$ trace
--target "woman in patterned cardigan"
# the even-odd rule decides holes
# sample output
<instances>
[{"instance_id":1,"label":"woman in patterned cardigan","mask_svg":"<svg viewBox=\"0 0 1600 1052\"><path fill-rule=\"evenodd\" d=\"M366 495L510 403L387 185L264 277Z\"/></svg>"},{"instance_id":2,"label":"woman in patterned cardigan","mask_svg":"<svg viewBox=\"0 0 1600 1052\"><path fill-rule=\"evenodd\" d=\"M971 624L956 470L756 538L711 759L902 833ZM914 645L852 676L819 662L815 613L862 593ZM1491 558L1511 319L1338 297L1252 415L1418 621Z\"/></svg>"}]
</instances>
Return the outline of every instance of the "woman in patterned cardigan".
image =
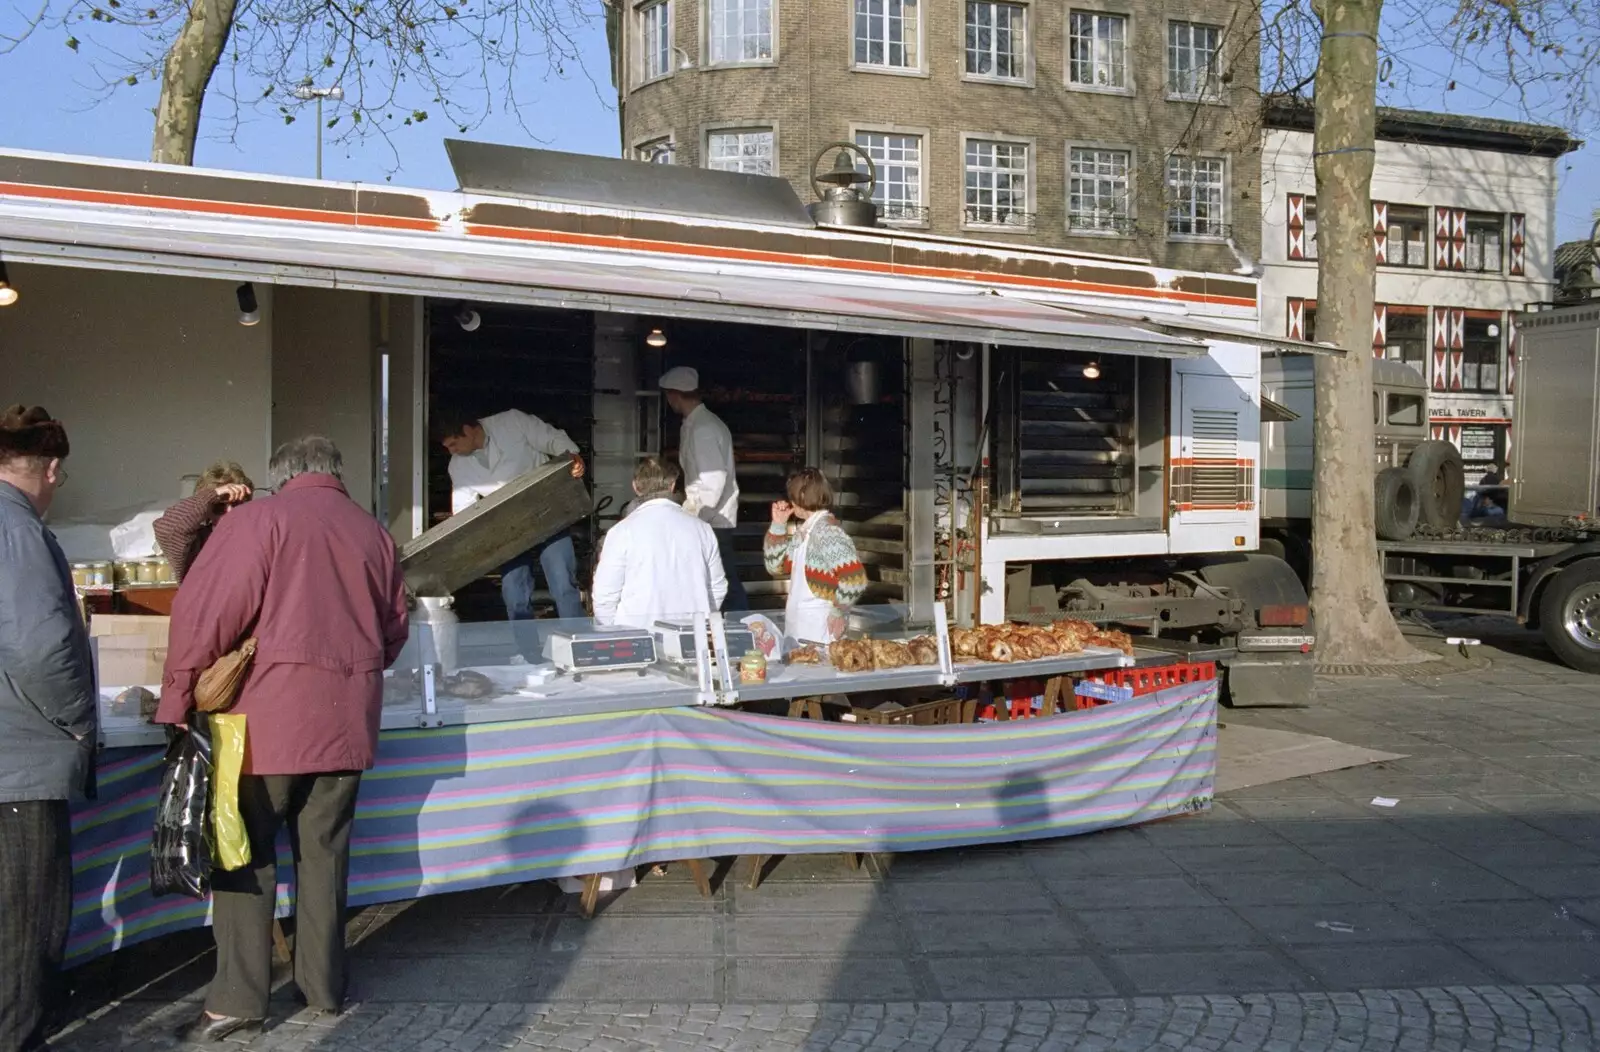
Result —
<instances>
[{"instance_id":1,"label":"woman in patterned cardigan","mask_svg":"<svg viewBox=\"0 0 1600 1052\"><path fill-rule=\"evenodd\" d=\"M785 635L790 647L806 643L829 643L843 636L848 609L863 595L868 581L855 545L832 513L833 490L819 469L808 467L792 474L787 481L787 499L772 503L772 523L764 539L764 560L767 571L774 576L789 576L790 585L785 616Z\"/></svg>"}]
</instances>

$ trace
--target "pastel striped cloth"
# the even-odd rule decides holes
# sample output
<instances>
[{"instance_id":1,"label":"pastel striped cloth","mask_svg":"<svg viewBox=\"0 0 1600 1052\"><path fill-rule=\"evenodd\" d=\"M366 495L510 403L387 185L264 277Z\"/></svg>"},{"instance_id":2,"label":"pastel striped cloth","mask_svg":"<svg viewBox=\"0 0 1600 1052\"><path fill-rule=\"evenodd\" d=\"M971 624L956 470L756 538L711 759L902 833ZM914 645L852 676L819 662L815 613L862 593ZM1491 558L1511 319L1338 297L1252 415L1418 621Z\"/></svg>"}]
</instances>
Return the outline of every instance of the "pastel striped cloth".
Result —
<instances>
[{"instance_id":1,"label":"pastel striped cloth","mask_svg":"<svg viewBox=\"0 0 1600 1052\"><path fill-rule=\"evenodd\" d=\"M1209 807L1215 777L1216 684L1200 683L1056 718L949 727L904 727L814 723L710 709L675 709L390 732L381 738L378 764L363 780L353 835L350 901L360 905L692 857L856 851L905 851L1059 836L1130 824ZM101 798L74 813L75 895L69 958L77 960L208 921L208 904L172 897L151 899L148 889L148 841L162 761L158 750L118 750L101 767ZM287 912L292 888L282 887L279 908Z\"/></svg>"}]
</instances>

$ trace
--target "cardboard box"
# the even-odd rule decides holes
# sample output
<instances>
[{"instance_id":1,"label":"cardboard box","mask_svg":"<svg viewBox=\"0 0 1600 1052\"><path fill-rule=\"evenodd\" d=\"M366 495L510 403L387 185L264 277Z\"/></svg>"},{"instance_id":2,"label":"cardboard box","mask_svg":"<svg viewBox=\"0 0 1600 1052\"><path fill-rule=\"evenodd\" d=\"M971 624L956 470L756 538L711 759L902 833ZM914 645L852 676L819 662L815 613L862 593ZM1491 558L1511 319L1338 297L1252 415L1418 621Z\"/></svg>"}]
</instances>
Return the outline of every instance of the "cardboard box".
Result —
<instances>
[{"instance_id":1,"label":"cardboard box","mask_svg":"<svg viewBox=\"0 0 1600 1052\"><path fill-rule=\"evenodd\" d=\"M165 617L140 615L94 615L90 622L90 632L98 651L98 682L102 687L155 686L160 684L167 652L169 619Z\"/></svg>"}]
</instances>

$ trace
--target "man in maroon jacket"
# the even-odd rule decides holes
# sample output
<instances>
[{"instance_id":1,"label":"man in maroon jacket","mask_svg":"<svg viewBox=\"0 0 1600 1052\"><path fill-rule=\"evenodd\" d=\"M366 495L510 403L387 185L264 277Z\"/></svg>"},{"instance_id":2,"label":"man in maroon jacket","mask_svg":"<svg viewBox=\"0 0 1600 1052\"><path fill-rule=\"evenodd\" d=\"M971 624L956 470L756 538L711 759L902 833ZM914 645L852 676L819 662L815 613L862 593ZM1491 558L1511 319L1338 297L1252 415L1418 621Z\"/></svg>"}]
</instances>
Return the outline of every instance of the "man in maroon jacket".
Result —
<instances>
[{"instance_id":1,"label":"man in maroon jacket","mask_svg":"<svg viewBox=\"0 0 1600 1052\"><path fill-rule=\"evenodd\" d=\"M252 863L238 872L214 872L214 935L218 949L217 969L203 1013L183 1034L188 1041L211 1042L260 1027L268 1008L276 879L276 836L287 823L296 854L296 984L308 1006L338 1012L345 994L344 924L350 835L361 772L373 766L382 706L382 672L398 655L408 635L407 602L395 544L375 518L350 500L340 479L343 459L331 441L313 436L281 445L269 464L276 497L239 506L222 518L187 575L174 603L158 723L183 724L193 710L197 677L216 660L252 635L258 642L256 656L232 711L245 716L247 745L239 803L251 843Z\"/></svg>"}]
</instances>

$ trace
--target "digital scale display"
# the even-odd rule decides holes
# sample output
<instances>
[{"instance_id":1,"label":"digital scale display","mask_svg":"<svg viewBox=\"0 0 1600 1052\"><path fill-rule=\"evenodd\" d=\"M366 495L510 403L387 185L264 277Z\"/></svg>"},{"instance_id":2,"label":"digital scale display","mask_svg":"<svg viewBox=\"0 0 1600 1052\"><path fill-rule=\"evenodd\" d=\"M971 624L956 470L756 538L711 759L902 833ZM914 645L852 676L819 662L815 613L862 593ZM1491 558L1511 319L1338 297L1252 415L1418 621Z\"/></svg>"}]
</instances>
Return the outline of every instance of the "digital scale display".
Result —
<instances>
[{"instance_id":1,"label":"digital scale display","mask_svg":"<svg viewBox=\"0 0 1600 1052\"><path fill-rule=\"evenodd\" d=\"M653 663L656 659L654 642L649 636L623 636L610 638L574 638L571 643L571 665L577 669L597 669L628 665L640 665Z\"/></svg>"}]
</instances>

